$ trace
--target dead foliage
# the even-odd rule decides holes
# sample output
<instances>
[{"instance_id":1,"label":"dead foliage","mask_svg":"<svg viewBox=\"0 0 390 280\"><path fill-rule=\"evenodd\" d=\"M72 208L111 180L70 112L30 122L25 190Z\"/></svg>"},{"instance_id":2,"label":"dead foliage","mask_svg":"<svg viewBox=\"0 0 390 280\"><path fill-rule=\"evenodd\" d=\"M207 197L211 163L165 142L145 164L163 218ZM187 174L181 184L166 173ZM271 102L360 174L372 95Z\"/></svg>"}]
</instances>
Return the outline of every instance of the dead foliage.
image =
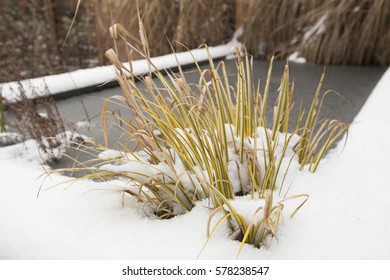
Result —
<instances>
[{"instance_id":1,"label":"dead foliage","mask_svg":"<svg viewBox=\"0 0 390 280\"><path fill-rule=\"evenodd\" d=\"M289 51L291 47L291 43L296 39L299 20L300 18L320 5L324 1L316 0L294 0L290 1L280 0L273 1L265 0L247 0L243 1L237 1L237 6L245 6L240 9L240 16L244 17L239 21L243 23L244 31L241 39L248 51L256 57L268 57L275 54L283 58Z\"/></svg>"},{"instance_id":2,"label":"dead foliage","mask_svg":"<svg viewBox=\"0 0 390 280\"><path fill-rule=\"evenodd\" d=\"M61 48L70 23L74 13L75 1L43 0L20 1L2 0L0 4L0 82L5 82L15 80L60 73L77 69L90 67L98 65L94 27L95 17L91 10L91 1L84 1L77 18L77 22L72 30L68 41L64 48Z\"/></svg>"},{"instance_id":3,"label":"dead foliage","mask_svg":"<svg viewBox=\"0 0 390 280\"><path fill-rule=\"evenodd\" d=\"M18 101L7 105L7 110L10 114L9 122L9 126L20 133L24 139L33 139L35 140L42 155L48 161L54 160L57 158L59 150L65 141L65 129L64 124L53 99L48 93L43 96L38 96L35 89L19 83L18 97ZM27 98L27 92L30 91L37 97L34 99Z\"/></svg>"},{"instance_id":4,"label":"dead foliage","mask_svg":"<svg viewBox=\"0 0 390 280\"><path fill-rule=\"evenodd\" d=\"M301 19L301 25L306 26L298 48L301 55L311 62L323 64L368 65L390 65L390 2L386 0L357 0L353 1L347 0L339 0L325 3ZM323 25L319 27L318 21L322 21ZM313 34L307 36L308 32Z\"/></svg>"},{"instance_id":5,"label":"dead foliage","mask_svg":"<svg viewBox=\"0 0 390 280\"><path fill-rule=\"evenodd\" d=\"M235 1L231 0L198 1L191 0L179 0L179 12L175 41L181 43L176 45L178 49L185 49L180 45L182 44L190 48L195 48L202 44L215 45L225 43L231 39L235 29Z\"/></svg>"}]
</instances>

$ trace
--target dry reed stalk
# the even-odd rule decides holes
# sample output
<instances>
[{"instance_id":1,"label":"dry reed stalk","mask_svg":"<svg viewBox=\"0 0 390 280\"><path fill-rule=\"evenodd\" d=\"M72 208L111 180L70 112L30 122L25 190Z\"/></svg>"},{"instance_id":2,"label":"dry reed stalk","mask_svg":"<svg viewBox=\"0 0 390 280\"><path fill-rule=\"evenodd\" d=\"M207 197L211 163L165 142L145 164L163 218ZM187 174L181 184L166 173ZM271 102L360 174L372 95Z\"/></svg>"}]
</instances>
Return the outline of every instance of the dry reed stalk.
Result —
<instances>
[{"instance_id":1,"label":"dry reed stalk","mask_svg":"<svg viewBox=\"0 0 390 280\"><path fill-rule=\"evenodd\" d=\"M100 63L103 63L105 60L105 51L111 47L112 47L112 40L109 33L109 27L113 24L117 22L133 30L136 28L134 24L132 19L136 12L136 9L134 5L136 1L119 1L95 0L96 25L95 27L97 36L98 54ZM120 46L120 50L118 50L120 57L126 57L125 52L124 46Z\"/></svg>"},{"instance_id":2,"label":"dry reed stalk","mask_svg":"<svg viewBox=\"0 0 390 280\"><path fill-rule=\"evenodd\" d=\"M138 1L139 12L142 19L151 50L153 56L166 54L171 52L171 48L169 42L172 40L175 33L177 22L178 6L176 1L166 0L146 0L142 1ZM118 22L133 34L137 34L139 29L137 13L137 0L132 0L126 1L114 0L110 1L110 6L107 0L96 0L96 15L97 13L96 29L99 52L99 58L102 63L105 58L104 52L112 46L112 40L109 34L109 27ZM128 55L128 50L125 44L120 39L115 42L117 48L117 52L121 61L125 61L129 59ZM138 54L132 53L133 59L141 58Z\"/></svg>"},{"instance_id":3,"label":"dry reed stalk","mask_svg":"<svg viewBox=\"0 0 390 280\"><path fill-rule=\"evenodd\" d=\"M386 0L377 0L373 1L369 0L337 0L339 1L328 2L319 7L316 13L316 22L310 14L302 19L304 25L306 25L306 34L312 29L313 33L310 37L303 35L299 49L300 54L306 58L310 62L325 64L371 65L373 64L390 65L390 53L389 49L390 41L390 2ZM321 17L322 17L322 26L317 30L313 30ZM307 23L311 21L311 25Z\"/></svg>"},{"instance_id":4,"label":"dry reed stalk","mask_svg":"<svg viewBox=\"0 0 390 280\"><path fill-rule=\"evenodd\" d=\"M62 58L67 65L67 69L70 70L93 67L99 65L97 42L97 34L94 32L96 19L95 8L95 3L90 0L72 0L70 1L56 1L55 8L56 11L61 11L66 16L61 16L61 13L56 12L57 30ZM73 18L75 18L73 23Z\"/></svg>"},{"instance_id":5,"label":"dry reed stalk","mask_svg":"<svg viewBox=\"0 0 390 280\"><path fill-rule=\"evenodd\" d=\"M192 0L179 0L179 13L176 34L174 38L179 44L176 44L177 48L183 50L184 48L181 44L182 44L189 48L195 48L202 44L212 45L216 45L224 43L230 40L235 30L235 21L234 17L235 7L235 0L216 0L212 1Z\"/></svg>"},{"instance_id":6,"label":"dry reed stalk","mask_svg":"<svg viewBox=\"0 0 390 280\"><path fill-rule=\"evenodd\" d=\"M244 23L246 18L245 18L248 14L249 4L250 0L236 0L235 7L235 19L236 29L242 26L243 26Z\"/></svg>"},{"instance_id":7,"label":"dry reed stalk","mask_svg":"<svg viewBox=\"0 0 390 280\"><path fill-rule=\"evenodd\" d=\"M243 19L239 20L243 22L244 31L242 40L250 53L257 57L267 57L276 53L282 56L286 55L289 49L291 44L294 40L297 32L297 23L299 18L303 15L314 9L320 5L322 1L318 0L294 0L290 1L280 0L273 1L265 0L247 0L242 2L237 0L237 5L247 5L246 12L242 13Z\"/></svg>"}]
</instances>

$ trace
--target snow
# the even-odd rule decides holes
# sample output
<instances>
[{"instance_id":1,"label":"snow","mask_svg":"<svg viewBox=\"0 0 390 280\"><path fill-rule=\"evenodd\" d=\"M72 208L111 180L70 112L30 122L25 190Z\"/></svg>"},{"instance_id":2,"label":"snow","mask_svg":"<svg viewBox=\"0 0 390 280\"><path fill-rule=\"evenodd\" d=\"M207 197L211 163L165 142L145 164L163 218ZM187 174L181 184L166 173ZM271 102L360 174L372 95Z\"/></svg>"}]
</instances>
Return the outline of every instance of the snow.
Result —
<instances>
[{"instance_id":1,"label":"snow","mask_svg":"<svg viewBox=\"0 0 390 280\"><path fill-rule=\"evenodd\" d=\"M175 185L179 180L190 194L195 188L201 196L206 197L201 188L200 180L212 185L206 169L202 170L201 166L194 166L195 172L186 171L184 163L181 160L179 155L173 150L165 151L175 159L172 166L161 160L158 164L152 164L150 156L147 160L142 154L146 154L146 151L138 151L132 154L125 153L115 150L106 150L98 155L98 158L109 162L97 168L101 171L106 171L114 173L120 173L142 185L144 185L152 180L169 183ZM240 137L234 135L236 128L230 124L225 124L225 127L228 145L227 149L228 153L228 169L230 181L232 183L235 193L243 192L245 194L250 192L248 168L248 161L241 162L236 147L240 146ZM294 134L284 133L279 133L277 140L275 151L275 157L283 160L285 164L282 164L277 181L277 187L281 188L288 168L296 173L299 165L293 149L299 140L299 136ZM264 157L265 155L263 147L267 147L266 143L269 136L270 130L259 127L256 131L256 138L248 137L244 140L244 146L250 150L254 150L258 146L257 159L260 165L265 171L265 161L269 159ZM191 137L193 142L199 141L192 133L190 129L187 129L187 135L181 128L176 128L177 138L185 139ZM292 139L286 143L288 148L284 148L285 139ZM291 160L295 160L294 164L289 164ZM287 177L287 181L291 180L291 176ZM205 141L211 141L208 137ZM159 151L152 151L157 154ZM211 158L210 154L207 158Z\"/></svg>"},{"instance_id":2,"label":"snow","mask_svg":"<svg viewBox=\"0 0 390 280\"><path fill-rule=\"evenodd\" d=\"M327 17L327 13L319 18L315 24L308 28L303 35L303 44L305 44L309 42L312 38L321 34L325 31L325 22ZM307 62L306 58L300 56L299 52L297 51L294 52L288 56L287 60L290 62L298 63L299 64L303 64Z\"/></svg>"},{"instance_id":3,"label":"snow","mask_svg":"<svg viewBox=\"0 0 390 280\"><path fill-rule=\"evenodd\" d=\"M288 56L287 60L293 62L297 63L302 64L306 63L307 61L304 57L300 57L298 52L296 52L292 53L292 54Z\"/></svg>"},{"instance_id":4,"label":"snow","mask_svg":"<svg viewBox=\"0 0 390 280\"><path fill-rule=\"evenodd\" d=\"M210 202L206 200L200 201L192 211L168 220L161 220L148 216L147 210L133 198L122 194L124 189L133 187L120 180L108 182L78 181L57 185L72 179L60 174L46 175L47 166L42 166L40 157L33 140L21 144L0 148L0 259L196 259L207 238L206 233ZM390 259L390 219L385 218L390 211L390 179L389 172L390 142L389 110L390 68L384 75L351 126L346 147L343 141L330 153L314 175L306 171L294 173L293 184L287 197L303 194L309 195L308 201L291 220L289 215L303 199L293 199L282 202L286 207L276 233L277 237L267 248L258 249L245 244L239 258L246 259ZM227 227L220 226L200 255L200 259L235 259L241 243L230 239ZM254 214L262 202L243 197L236 200L234 205L252 222L260 213ZM133 155L110 151L100 155L105 159L127 158L131 162ZM293 146L297 140L294 136L289 145ZM234 141L234 134L229 137ZM276 203L283 198L276 198ZM265 133L264 129L257 134ZM183 181L191 179L183 177Z\"/></svg>"},{"instance_id":5,"label":"snow","mask_svg":"<svg viewBox=\"0 0 390 280\"><path fill-rule=\"evenodd\" d=\"M316 23L305 32L303 39L303 43L304 43L308 42L311 38L317 35L322 34L325 30L325 21L327 17L327 16L326 12L324 15L320 17Z\"/></svg>"},{"instance_id":6,"label":"snow","mask_svg":"<svg viewBox=\"0 0 390 280\"><path fill-rule=\"evenodd\" d=\"M37 95L46 95L47 91L53 95L78 89L100 85L110 81L115 80L116 76L115 67L111 65L109 66L104 66L87 69L83 69L66 73L48 76L29 79L21 82L24 88L34 88ZM174 54L170 54L151 58L151 61L159 71L160 70L176 67L178 62L183 66L191 64L195 61L200 62L209 60L208 53L215 59L224 57L232 54L239 45L237 38L241 31L239 30L230 42L224 45L205 48L194 49L189 52L181 52ZM13 101L17 98L20 86L17 82L9 82L0 85L4 99L9 101ZM135 77L149 72L148 63L146 59L142 59L132 62ZM27 98L35 98L36 96L30 91L26 91ZM124 66L129 70L129 64L124 62Z\"/></svg>"}]
</instances>

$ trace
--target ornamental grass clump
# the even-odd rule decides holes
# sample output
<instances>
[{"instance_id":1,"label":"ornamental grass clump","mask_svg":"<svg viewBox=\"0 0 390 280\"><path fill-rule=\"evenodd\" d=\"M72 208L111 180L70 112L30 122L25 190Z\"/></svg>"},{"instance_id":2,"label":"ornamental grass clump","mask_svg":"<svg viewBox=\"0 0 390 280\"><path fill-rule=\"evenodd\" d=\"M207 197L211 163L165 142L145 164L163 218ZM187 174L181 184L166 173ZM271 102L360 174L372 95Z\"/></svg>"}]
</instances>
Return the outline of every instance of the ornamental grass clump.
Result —
<instances>
[{"instance_id":1,"label":"ornamental grass clump","mask_svg":"<svg viewBox=\"0 0 390 280\"><path fill-rule=\"evenodd\" d=\"M110 48L105 54L115 67L118 81L123 91L123 95L112 96L103 102L102 121L106 143L88 147L87 152L93 154L99 152L97 157L72 169L91 172L82 178L103 179L124 179L129 183L124 192L129 194L145 205L149 212L161 218L169 218L190 211L199 201L207 199L212 210L210 220L218 213L222 213L222 217L210 233L209 239L222 222L226 221L235 239L260 247L265 244L267 239L274 235L283 210L283 198L277 203L273 203L275 192L282 196L282 191L289 169L309 164L317 167L324 153L339 136L332 121L317 122L320 104L315 101L307 116L306 125L299 127L305 116L303 109L299 115L298 126L294 129L289 127L293 102L294 83L289 82L289 70L287 64L282 75L279 91L272 118L265 114L269 95L272 71L272 59L263 93L259 81L256 85L252 77L252 59L237 48L235 84L230 83L224 61L216 64L209 53L209 68L204 70L193 60L199 76L198 84L189 84L179 63L177 73L170 71L160 72L150 58L148 44L140 21L140 41L119 25L115 25L109 30L114 39L123 39L131 52L135 52L144 57L148 65L148 73L142 77L134 77L131 60L128 64L121 63L116 52ZM117 141L115 150L109 147L107 124L109 116L114 116L122 124L123 136ZM241 195L259 204L254 211L256 219L249 222L240 212L235 203ZM111 103L120 104L130 111L130 117L126 118L109 109ZM321 144L322 134L331 134L325 144ZM293 214L300 209L308 197L301 195L306 198Z\"/></svg>"}]
</instances>

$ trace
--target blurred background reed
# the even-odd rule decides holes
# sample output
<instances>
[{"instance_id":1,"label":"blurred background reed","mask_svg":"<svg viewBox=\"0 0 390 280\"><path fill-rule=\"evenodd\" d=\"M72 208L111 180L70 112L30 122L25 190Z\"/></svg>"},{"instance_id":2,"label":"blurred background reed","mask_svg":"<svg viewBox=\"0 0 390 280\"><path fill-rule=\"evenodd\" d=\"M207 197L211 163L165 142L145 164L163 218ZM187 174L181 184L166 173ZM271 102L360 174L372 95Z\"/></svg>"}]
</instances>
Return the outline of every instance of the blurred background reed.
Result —
<instances>
[{"instance_id":1,"label":"blurred background reed","mask_svg":"<svg viewBox=\"0 0 390 280\"><path fill-rule=\"evenodd\" d=\"M188 48L195 48L202 44L217 45L228 42L237 28L243 26L243 34L239 39L246 47L249 53L257 58L266 59L275 53L277 58L283 59L292 53L297 52L309 62L323 64L366 65L390 65L390 0L337 0L331 1L309 0L217 0L210 1L199 0L138 0L138 7L145 26L146 33L153 56L171 53L173 48L178 51ZM82 0L74 26L64 48L62 46L76 8L78 0L61 1L57 0L0 0L0 82L23 79L108 64L104 55L105 50L114 45L107 31L112 23L120 23L134 34L138 35L137 0ZM117 42L121 60L127 60L125 46ZM138 58L135 53L133 58Z\"/></svg>"}]
</instances>

